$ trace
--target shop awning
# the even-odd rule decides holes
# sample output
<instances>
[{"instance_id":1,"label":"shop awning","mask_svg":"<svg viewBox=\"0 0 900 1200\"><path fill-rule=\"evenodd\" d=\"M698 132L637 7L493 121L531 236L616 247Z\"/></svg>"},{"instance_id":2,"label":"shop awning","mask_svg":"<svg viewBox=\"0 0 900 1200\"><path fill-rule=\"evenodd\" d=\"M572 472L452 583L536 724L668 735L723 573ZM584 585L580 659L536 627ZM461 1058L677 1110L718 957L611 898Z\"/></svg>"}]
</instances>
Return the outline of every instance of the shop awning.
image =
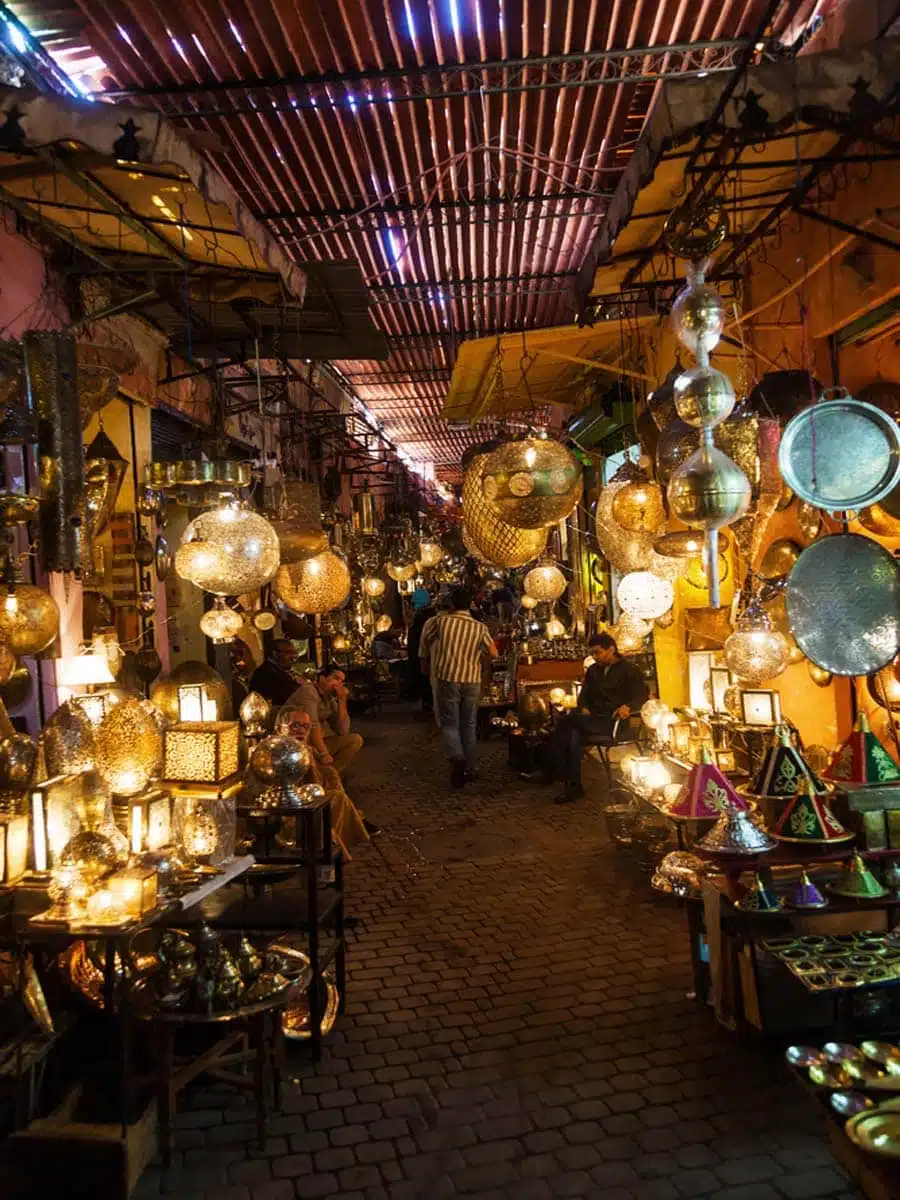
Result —
<instances>
[{"instance_id":1,"label":"shop awning","mask_svg":"<svg viewBox=\"0 0 900 1200\"><path fill-rule=\"evenodd\" d=\"M570 325L466 341L460 347L442 414L443 419L474 423L488 416L499 416L555 404L581 408L604 381L609 384L623 377L654 383L653 377L642 372L635 364L638 345L637 327L656 320L651 315L624 327L616 321L603 322L589 329Z\"/></svg>"},{"instance_id":2,"label":"shop awning","mask_svg":"<svg viewBox=\"0 0 900 1200\"><path fill-rule=\"evenodd\" d=\"M367 293L356 262L294 263L199 150L216 150L201 134L178 131L158 113L29 94L17 89L1 88L0 97L0 200L71 247L73 272L82 280L92 280L84 322L115 312L138 312L169 335L171 348L191 358L243 358L258 355L323 359L350 355L376 359L388 356L388 345L369 317Z\"/></svg>"},{"instance_id":3,"label":"shop awning","mask_svg":"<svg viewBox=\"0 0 900 1200\"><path fill-rule=\"evenodd\" d=\"M659 299L660 286L673 279L673 260L664 243L663 230L668 215L681 204L697 205L702 198L717 197L725 203L730 227L727 239L714 256L710 277L722 279L738 269L745 254L760 237L774 231L783 214L812 203L817 181L840 162L854 163L863 148L866 158L896 156L896 141L878 135L877 120L896 109L896 82L900 68L900 41L886 38L863 48L799 56L790 62L765 64L748 69L738 89L724 101L725 80L714 77L666 81L577 278L578 304L583 320L592 321L625 296L639 306Z\"/></svg>"}]
</instances>

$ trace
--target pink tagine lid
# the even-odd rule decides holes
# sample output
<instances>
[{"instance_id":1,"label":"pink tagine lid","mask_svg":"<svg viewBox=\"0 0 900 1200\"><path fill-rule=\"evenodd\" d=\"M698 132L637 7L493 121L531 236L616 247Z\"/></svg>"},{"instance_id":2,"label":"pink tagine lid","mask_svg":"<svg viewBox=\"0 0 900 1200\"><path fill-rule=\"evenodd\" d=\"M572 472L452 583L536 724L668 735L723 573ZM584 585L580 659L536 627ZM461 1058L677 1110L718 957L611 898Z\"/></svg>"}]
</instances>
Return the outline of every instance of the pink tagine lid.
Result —
<instances>
[{"instance_id":1,"label":"pink tagine lid","mask_svg":"<svg viewBox=\"0 0 900 1200\"><path fill-rule=\"evenodd\" d=\"M746 799L739 795L729 781L712 760L708 750L704 749L702 753L702 761L692 767L681 790L666 811L668 816L675 818L699 820L717 819L729 809L748 810Z\"/></svg>"}]
</instances>

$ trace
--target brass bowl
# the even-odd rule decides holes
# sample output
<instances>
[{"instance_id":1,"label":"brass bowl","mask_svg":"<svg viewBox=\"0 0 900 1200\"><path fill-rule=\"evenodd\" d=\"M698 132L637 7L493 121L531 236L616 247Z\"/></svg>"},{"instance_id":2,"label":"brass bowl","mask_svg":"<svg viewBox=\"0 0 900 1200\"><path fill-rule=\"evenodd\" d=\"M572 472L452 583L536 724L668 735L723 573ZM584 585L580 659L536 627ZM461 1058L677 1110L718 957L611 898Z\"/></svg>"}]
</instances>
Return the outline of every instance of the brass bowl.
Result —
<instances>
[{"instance_id":1,"label":"brass bowl","mask_svg":"<svg viewBox=\"0 0 900 1200\"><path fill-rule=\"evenodd\" d=\"M789 1064L799 1069L807 1069L813 1066L823 1066L827 1061L823 1051L815 1047L802 1045L792 1045L785 1051L785 1058Z\"/></svg>"},{"instance_id":2,"label":"brass bowl","mask_svg":"<svg viewBox=\"0 0 900 1200\"><path fill-rule=\"evenodd\" d=\"M846 1120L858 1113L872 1110L876 1105L870 1098L859 1092L852 1091L835 1091L830 1098L830 1102L832 1109Z\"/></svg>"},{"instance_id":3,"label":"brass bowl","mask_svg":"<svg viewBox=\"0 0 900 1200\"><path fill-rule=\"evenodd\" d=\"M832 1063L863 1062L866 1056L862 1050L855 1044L839 1042L828 1042L823 1047L823 1051L828 1061Z\"/></svg>"},{"instance_id":4,"label":"brass bowl","mask_svg":"<svg viewBox=\"0 0 900 1200\"><path fill-rule=\"evenodd\" d=\"M876 1109L872 1111L863 1111L852 1117L845 1125L845 1132L852 1143L865 1153L875 1157L896 1159L900 1157L900 1112L890 1109L886 1110Z\"/></svg>"},{"instance_id":5,"label":"brass bowl","mask_svg":"<svg viewBox=\"0 0 900 1200\"><path fill-rule=\"evenodd\" d=\"M856 1081L847 1069L846 1064L830 1062L812 1066L809 1070L809 1079L815 1086L833 1090L852 1090Z\"/></svg>"},{"instance_id":6,"label":"brass bowl","mask_svg":"<svg viewBox=\"0 0 900 1200\"><path fill-rule=\"evenodd\" d=\"M856 1082L856 1086L864 1090L870 1085L886 1078L886 1073L879 1065L867 1060L861 1062L855 1061L846 1061L843 1065Z\"/></svg>"}]
</instances>

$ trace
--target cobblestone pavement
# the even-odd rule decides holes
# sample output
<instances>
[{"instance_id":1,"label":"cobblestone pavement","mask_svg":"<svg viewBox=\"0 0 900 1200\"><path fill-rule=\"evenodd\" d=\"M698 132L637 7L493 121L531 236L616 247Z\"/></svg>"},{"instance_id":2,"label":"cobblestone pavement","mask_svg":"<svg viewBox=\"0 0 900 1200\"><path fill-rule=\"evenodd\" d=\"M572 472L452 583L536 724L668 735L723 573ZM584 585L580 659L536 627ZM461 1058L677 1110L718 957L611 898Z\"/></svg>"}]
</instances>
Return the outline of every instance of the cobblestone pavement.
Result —
<instances>
[{"instance_id":1,"label":"cobblestone pavement","mask_svg":"<svg viewBox=\"0 0 900 1200\"><path fill-rule=\"evenodd\" d=\"M489 1200L551 1200L556 1197L650 1200L703 1197L733 1200L856 1196L830 1155L815 1112L779 1067L719 1027L688 994L690 974L683 915L650 892L646 879L624 866L606 839L597 803L555 807L549 790L510 777L500 741L485 746L483 781L461 793L449 793L437 731L408 711L389 711L359 726L368 740L350 788L386 830L348 868L349 909L361 919L350 943L348 1005L320 1064L292 1058L294 1080L264 1155L253 1147L252 1113L229 1091L195 1091L179 1120L176 1162L166 1174L151 1167L140 1185L139 1196L167 1193L188 1200L280 1200L340 1197L344 1200L436 1200L457 1195Z\"/></svg>"}]
</instances>

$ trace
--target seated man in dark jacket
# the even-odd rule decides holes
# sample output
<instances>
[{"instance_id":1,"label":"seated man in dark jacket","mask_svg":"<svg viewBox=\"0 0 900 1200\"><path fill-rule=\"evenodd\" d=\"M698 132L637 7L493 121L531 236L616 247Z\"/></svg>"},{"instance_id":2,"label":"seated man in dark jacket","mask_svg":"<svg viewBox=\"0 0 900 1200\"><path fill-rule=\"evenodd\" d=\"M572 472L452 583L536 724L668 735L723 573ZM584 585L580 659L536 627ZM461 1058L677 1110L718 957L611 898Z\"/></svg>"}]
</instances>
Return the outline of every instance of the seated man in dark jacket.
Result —
<instances>
[{"instance_id":1,"label":"seated man in dark jacket","mask_svg":"<svg viewBox=\"0 0 900 1200\"><path fill-rule=\"evenodd\" d=\"M579 710L561 717L554 730L551 752L555 772L564 780L564 792L557 798L556 803L572 802L584 796L581 780L583 740L601 737L610 738L616 720L622 720L640 709L648 694L644 679L636 666L620 656L614 637L602 632L591 639L590 650L594 663L587 670L579 696Z\"/></svg>"}]
</instances>

